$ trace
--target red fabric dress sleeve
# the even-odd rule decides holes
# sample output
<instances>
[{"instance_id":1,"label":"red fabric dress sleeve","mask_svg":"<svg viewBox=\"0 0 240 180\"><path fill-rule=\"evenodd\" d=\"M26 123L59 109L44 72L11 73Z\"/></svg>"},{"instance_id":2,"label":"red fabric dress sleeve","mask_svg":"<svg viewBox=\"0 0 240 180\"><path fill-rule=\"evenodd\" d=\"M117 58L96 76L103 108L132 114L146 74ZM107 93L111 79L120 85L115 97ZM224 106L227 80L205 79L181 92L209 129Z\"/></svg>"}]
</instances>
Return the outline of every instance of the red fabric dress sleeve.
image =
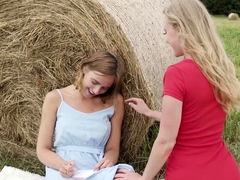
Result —
<instances>
[{"instance_id":1,"label":"red fabric dress sleeve","mask_svg":"<svg viewBox=\"0 0 240 180\"><path fill-rule=\"evenodd\" d=\"M163 91L162 96L167 95L171 96L181 101L185 100L184 99L185 93L186 93L184 79L182 72L178 68L173 65L171 66L169 66L166 71L163 80Z\"/></svg>"}]
</instances>

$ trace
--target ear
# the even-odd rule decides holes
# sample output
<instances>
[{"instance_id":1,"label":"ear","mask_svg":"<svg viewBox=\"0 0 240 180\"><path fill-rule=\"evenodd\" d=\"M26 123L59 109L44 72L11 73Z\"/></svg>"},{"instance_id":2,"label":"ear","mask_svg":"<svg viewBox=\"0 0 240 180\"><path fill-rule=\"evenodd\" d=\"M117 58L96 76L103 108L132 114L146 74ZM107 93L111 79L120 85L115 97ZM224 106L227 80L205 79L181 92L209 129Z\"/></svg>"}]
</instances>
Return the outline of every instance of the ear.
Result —
<instances>
[{"instance_id":1,"label":"ear","mask_svg":"<svg viewBox=\"0 0 240 180\"><path fill-rule=\"evenodd\" d=\"M89 68L86 66L84 66L82 70L84 75L85 74L89 71Z\"/></svg>"},{"instance_id":2,"label":"ear","mask_svg":"<svg viewBox=\"0 0 240 180\"><path fill-rule=\"evenodd\" d=\"M178 33L181 33L181 30L179 26L176 26L176 29Z\"/></svg>"}]
</instances>

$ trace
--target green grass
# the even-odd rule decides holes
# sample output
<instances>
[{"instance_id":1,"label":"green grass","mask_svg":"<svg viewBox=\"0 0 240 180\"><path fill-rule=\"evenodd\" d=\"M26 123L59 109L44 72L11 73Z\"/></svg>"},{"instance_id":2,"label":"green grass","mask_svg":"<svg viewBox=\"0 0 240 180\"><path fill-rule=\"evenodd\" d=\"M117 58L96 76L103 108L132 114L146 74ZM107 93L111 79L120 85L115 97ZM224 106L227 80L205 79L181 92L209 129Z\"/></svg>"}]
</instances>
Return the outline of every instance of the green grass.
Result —
<instances>
[{"instance_id":1,"label":"green grass","mask_svg":"<svg viewBox=\"0 0 240 180\"><path fill-rule=\"evenodd\" d=\"M218 33L221 38L227 52L230 58L233 62L236 68L237 72L237 76L240 80L240 20L233 21L227 20L229 19L225 16L213 16L213 19L216 25ZM237 161L240 167L240 112L236 111L229 113L225 126L224 135L224 139L231 153L233 154Z\"/></svg>"},{"instance_id":2,"label":"green grass","mask_svg":"<svg viewBox=\"0 0 240 180\"><path fill-rule=\"evenodd\" d=\"M229 56L233 61L237 70L238 77L240 78L240 20L236 21L229 21L226 16L213 16L214 21L217 27L217 30L221 38L227 52ZM228 147L230 151L237 160L237 161L240 166L240 120L239 122L240 116L240 112L236 112L229 113L226 123L225 122L224 138ZM35 165L39 163L37 159L29 161L27 155L25 158L13 157L9 157L4 154L0 152L0 169L5 165L13 166L16 167L43 175L44 174L44 170L43 166ZM139 172L143 171L149 155L151 147L158 132L158 123L151 127L150 133L148 138L145 144L140 148L141 155L132 164L136 169ZM158 176L159 177L163 176L163 171L161 171Z\"/></svg>"},{"instance_id":3,"label":"green grass","mask_svg":"<svg viewBox=\"0 0 240 180\"><path fill-rule=\"evenodd\" d=\"M238 72L238 78L240 78L240 20L233 21L227 20L229 19L225 16L214 16L213 18L217 28L218 33L222 40L225 46L225 48L229 56L235 65L236 68Z\"/></svg>"},{"instance_id":4,"label":"green grass","mask_svg":"<svg viewBox=\"0 0 240 180\"><path fill-rule=\"evenodd\" d=\"M238 112L236 111L229 114L227 120L225 124L224 136L224 140L225 140L227 147L228 145L229 150L233 155L236 159L240 167L240 120L239 122L240 116L240 112Z\"/></svg>"},{"instance_id":5,"label":"green grass","mask_svg":"<svg viewBox=\"0 0 240 180\"><path fill-rule=\"evenodd\" d=\"M37 158L30 158L27 154L24 156L17 155L7 154L4 152L0 152L0 171L6 164L6 166L10 166L22 169L23 170L31 172L41 174L39 175L44 175L44 165L40 164Z\"/></svg>"}]
</instances>

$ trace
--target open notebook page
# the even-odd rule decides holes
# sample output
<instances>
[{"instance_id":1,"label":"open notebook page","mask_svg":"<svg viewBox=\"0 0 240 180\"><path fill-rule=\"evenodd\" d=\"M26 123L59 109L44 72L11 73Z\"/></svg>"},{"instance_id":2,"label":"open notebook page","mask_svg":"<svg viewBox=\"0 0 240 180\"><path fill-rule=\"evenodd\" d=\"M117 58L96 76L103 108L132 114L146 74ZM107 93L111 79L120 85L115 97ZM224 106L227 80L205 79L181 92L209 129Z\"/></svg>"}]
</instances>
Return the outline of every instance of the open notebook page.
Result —
<instances>
[{"instance_id":1,"label":"open notebook page","mask_svg":"<svg viewBox=\"0 0 240 180\"><path fill-rule=\"evenodd\" d=\"M74 173L73 178L80 180L84 180L91 175L95 173L95 171L91 169L92 170L78 170Z\"/></svg>"}]
</instances>

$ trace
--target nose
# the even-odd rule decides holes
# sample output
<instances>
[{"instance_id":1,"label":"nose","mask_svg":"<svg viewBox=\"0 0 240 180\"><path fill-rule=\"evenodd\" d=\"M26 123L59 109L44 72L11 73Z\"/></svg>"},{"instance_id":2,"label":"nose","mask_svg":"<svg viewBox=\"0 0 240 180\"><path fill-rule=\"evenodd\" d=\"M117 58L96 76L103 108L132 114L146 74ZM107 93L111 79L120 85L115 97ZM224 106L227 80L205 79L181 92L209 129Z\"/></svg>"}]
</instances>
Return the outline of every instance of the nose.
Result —
<instances>
[{"instance_id":1,"label":"nose","mask_svg":"<svg viewBox=\"0 0 240 180\"><path fill-rule=\"evenodd\" d=\"M95 95L101 94L101 90L102 90L101 86L98 86L94 87L93 91Z\"/></svg>"}]
</instances>

